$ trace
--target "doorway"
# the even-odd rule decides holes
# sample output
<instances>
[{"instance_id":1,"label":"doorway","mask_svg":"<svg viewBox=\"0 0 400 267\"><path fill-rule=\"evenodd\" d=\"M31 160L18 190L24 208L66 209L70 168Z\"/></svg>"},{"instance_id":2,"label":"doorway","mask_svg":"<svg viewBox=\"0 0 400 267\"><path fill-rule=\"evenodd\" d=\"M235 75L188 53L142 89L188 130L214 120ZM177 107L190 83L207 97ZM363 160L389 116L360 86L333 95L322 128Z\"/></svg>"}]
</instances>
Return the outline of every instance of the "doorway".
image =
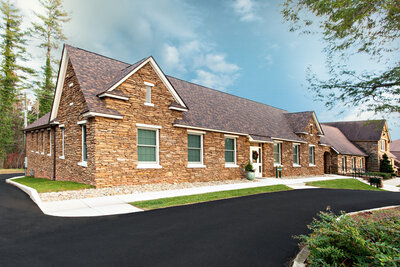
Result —
<instances>
[{"instance_id":1,"label":"doorway","mask_svg":"<svg viewBox=\"0 0 400 267\"><path fill-rule=\"evenodd\" d=\"M262 152L261 147L252 147L254 146L250 147L250 160L252 164L255 171L255 177L259 177L258 178L262 177Z\"/></svg>"}]
</instances>

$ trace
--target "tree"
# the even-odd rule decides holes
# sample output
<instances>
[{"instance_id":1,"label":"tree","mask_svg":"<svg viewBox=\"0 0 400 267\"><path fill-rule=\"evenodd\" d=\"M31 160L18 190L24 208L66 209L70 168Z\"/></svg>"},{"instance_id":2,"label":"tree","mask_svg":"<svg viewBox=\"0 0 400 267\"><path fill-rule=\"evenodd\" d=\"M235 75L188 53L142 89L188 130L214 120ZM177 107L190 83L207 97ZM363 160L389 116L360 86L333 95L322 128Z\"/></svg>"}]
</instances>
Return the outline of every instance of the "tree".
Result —
<instances>
[{"instance_id":1,"label":"tree","mask_svg":"<svg viewBox=\"0 0 400 267\"><path fill-rule=\"evenodd\" d=\"M384 154L380 163L380 170L381 172L394 174L394 170L388 157L387 154Z\"/></svg>"},{"instance_id":2,"label":"tree","mask_svg":"<svg viewBox=\"0 0 400 267\"><path fill-rule=\"evenodd\" d=\"M400 62L398 56L398 40L400 36L400 0L300 0L285 0L282 11L284 19L291 24L290 31L300 31L304 34L321 33L326 44L325 49L330 78L324 81L310 71L307 79L309 83L309 89L314 92L317 98L325 103L329 109L340 104L349 107L359 106L364 111L400 113ZM356 71L347 65L348 59L355 55L360 56L368 56L371 61L371 65L376 64L386 65L386 69L380 73L376 73L368 71ZM314 19L310 19L310 12L314 15Z\"/></svg>"},{"instance_id":3,"label":"tree","mask_svg":"<svg viewBox=\"0 0 400 267\"><path fill-rule=\"evenodd\" d=\"M16 133L15 129L21 130L23 126L19 126L22 119L20 109L18 109L18 102L20 90L26 88L27 74L32 74L32 70L20 64L27 60L26 43L26 38L27 33L21 30L22 17L19 10L9 1L0 1L0 8L1 15L0 22L0 55L1 59L0 80L0 159L4 159L6 154L14 150L18 145L20 134Z\"/></svg>"},{"instance_id":4,"label":"tree","mask_svg":"<svg viewBox=\"0 0 400 267\"><path fill-rule=\"evenodd\" d=\"M46 51L46 60L43 69L43 78L36 91L36 95L39 101L39 108L40 112L39 115L41 116L49 112L51 109L54 91L54 73L55 73L53 65L55 62L52 57L52 53L53 49L57 49L59 46L59 42L66 40L66 36L63 34L62 27L62 23L67 23L70 19L69 14L63 10L62 0L39 0L40 4L45 10L45 15L35 13L40 22L38 23L32 23L33 25L32 34L40 39L41 43L39 45L40 48L44 48Z\"/></svg>"}]
</instances>

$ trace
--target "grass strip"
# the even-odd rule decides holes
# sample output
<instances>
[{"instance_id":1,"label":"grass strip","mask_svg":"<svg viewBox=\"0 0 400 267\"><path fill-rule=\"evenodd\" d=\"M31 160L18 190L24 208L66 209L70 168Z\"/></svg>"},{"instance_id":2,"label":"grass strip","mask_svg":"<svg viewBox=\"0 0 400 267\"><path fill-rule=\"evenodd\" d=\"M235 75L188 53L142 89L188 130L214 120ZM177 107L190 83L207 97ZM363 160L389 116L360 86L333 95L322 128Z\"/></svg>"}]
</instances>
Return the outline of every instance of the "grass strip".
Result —
<instances>
[{"instance_id":1,"label":"grass strip","mask_svg":"<svg viewBox=\"0 0 400 267\"><path fill-rule=\"evenodd\" d=\"M343 189L350 189L363 190L380 191L384 191L386 190L376 188L376 187L366 184L355 179L336 179L332 180L319 181L311 182L307 182L306 185L324 188Z\"/></svg>"},{"instance_id":2,"label":"grass strip","mask_svg":"<svg viewBox=\"0 0 400 267\"><path fill-rule=\"evenodd\" d=\"M27 186L35 189L39 192L37 193L54 192L73 190L78 190L90 188L94 188L92 187L94 186L70 181L55 181L47 179L41 178L28 177L24 177L22 178L18 178L13 180L13 181Z\"/></svg>"},{"instance_id":3,"label":"grass strip","mask_svg":"<svg viewBox=\"0 0 400 267\"><path fill-rule=\"evenodd\" d=\"M284 185L274 185L272 186L267 186L248 188L233 190L222 191L200 194L193 195L164 198L142 201L138 201L129 203L139 208L147 210L169 207L174 206L191 204L210 201L237 197L256 194L281 191L291 190L293 189Z\"/></svg>"}]
</instances>

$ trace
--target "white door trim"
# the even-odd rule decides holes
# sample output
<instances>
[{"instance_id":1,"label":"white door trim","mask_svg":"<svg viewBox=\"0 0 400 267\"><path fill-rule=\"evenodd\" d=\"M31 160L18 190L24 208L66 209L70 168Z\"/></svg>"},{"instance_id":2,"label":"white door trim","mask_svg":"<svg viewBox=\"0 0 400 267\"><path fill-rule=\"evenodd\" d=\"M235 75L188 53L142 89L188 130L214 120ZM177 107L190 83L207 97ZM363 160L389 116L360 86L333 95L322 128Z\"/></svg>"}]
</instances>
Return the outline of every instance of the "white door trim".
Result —
<instances>
[{"instance_id":1,"label":"white door trim","mask_svg":"<svg viewBox=\"0 0 400 267\"><path fill-rule=\"evenodd\" d=\"M253 165L253 167L255 170L255 177L261 178L262 176L262 148L258 146L250 146L250 160ZM258 156L257 162L254 162L253 157L252 158L253 151L257 151L259 154L259 158Z\"/></svg>"}]
</instances>

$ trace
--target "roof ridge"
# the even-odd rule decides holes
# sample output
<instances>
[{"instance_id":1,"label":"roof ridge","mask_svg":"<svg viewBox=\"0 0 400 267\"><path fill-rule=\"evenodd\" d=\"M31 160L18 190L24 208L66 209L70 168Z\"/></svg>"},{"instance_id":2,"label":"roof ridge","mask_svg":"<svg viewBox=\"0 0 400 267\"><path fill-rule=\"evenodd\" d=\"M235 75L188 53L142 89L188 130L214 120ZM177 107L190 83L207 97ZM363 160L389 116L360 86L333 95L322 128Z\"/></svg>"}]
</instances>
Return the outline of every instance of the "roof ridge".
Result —
<instances>
[{"instance_id":1,"label":"roof ridge","mask_svg":"<svg viewBox=\"0 0 400 267\"><path fill-rule=\"evenodd\" d=\"M325 122L321 122L321 124L336 123L341 123L356 122L372 122L377 121L381 122L382 121L386 121L386 119L374 119L370 120L360 120L344 121L337 121Z\"/></svg>"},{"instance_id":2,"label":"roof ridge","mask_svg":"<svg viewBox=\"0 0 400 267\"><path fill-rule=\"evenodd\" d=\"M238 98L253 102L259 104L261 104L267 106L284 111L286 111L287 113L291 113L290 112L284 109L269 105L264 103L249 99L242 97L229 93L225 92L215 89L205 86L192 82L188 81L178 78L169 75L165 75L168 77L179 80L185 82L193 84L197 86L199 86L209 90L215 91L221 93Z\"/></svg>"},{"instance_id":3,"label":"roof ridge","mask_svg":"<svg viewBox=\"0 0 400 267\"><path fill-rule=\"evenodd\" d=\"M118 60L119 59L112 58L108 56L103 55L96 52L91 51L78 47L77 47L67 44L64 45L67 46L71 47L75 49L81 50L85 52L93 54L99 56L115 61L129 65L128 66L128 67L132 65L134 65L129 63L128 63L124 61Z\"/></svg>"},{"instance_id":4,"label":"roof ridge","mask_svg":"<svg viewBox=\"0 0 400 267\"><path fill-rule=\"evenodd\" d=\"M316 111L309 110L311 111L306 111L294 112L290 112L287 114L294 114L303 113L314 112Z\"/></svg>"}]
</instances>

